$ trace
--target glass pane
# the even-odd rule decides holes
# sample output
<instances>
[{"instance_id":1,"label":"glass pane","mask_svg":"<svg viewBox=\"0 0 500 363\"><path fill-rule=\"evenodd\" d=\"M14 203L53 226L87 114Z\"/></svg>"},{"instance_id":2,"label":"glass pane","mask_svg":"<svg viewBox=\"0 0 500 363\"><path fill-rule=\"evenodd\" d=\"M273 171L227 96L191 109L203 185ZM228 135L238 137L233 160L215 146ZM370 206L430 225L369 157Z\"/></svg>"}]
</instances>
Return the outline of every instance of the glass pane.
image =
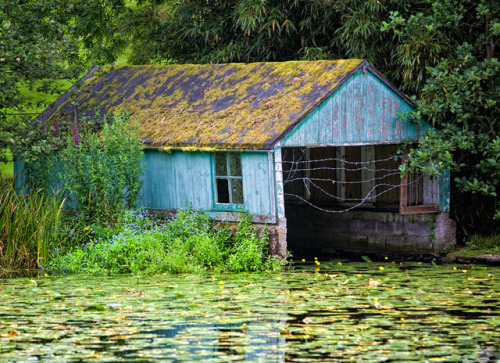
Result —
<instances>
[{"instance_id":1,"label":"glass pane","mask_svg":"<svg viewBox=\"0 0 500 363\"><path fill-rule=\"evenodd\" d=\"M227 179L216 179L217 193L217 203L220 203L229 204L230 200L229 199L229 184Z\"/></svg>"},{"instance_id":2,"label":"glass pane","mask_svg":"<svg viewBox=\"0 0 500 363\"><path fill-rule=\"evenodd\" d=\"M226 176L228 175L227 170L227 153L217 152L215 154L215 168L216 176Z\"/></svg>"},{"instance_id":3,"label":"glass pane","mask_svg":"<svg viewBox=\"0 0 500 363\"><path fill-rule=\"evenodd\" d=\"M240 179L231 179L231 188L232 200L232 204L243 204L244 202L243 197L243 193L242 180Z\"/></svg>"},{"instance_id":4,"label":"glass pane","mask_svg":"<svg viewBox=\"0 0 500 363\"><path fill-rule=\"evenodd\" d=\"M229 153L230 169L230 175L233 176L242 176L241 163L241 157L240 153Z\"/></svg>"}]
</instances>

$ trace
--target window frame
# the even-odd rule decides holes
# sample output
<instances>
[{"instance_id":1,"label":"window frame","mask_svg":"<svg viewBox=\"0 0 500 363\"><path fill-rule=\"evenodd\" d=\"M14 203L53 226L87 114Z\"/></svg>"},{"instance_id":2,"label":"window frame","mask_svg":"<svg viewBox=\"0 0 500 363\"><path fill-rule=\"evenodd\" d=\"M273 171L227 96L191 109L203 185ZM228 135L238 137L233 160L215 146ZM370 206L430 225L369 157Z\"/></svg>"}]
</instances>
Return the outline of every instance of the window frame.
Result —
<instances>
[{"instance_id":1,"label":"window frame","mask_svg":"<svg viewBox=\"0 0 500 363\"><path fill-rule=\"evenodd\" d=\"M439 213L439 199L438 204L426 205L425 204L412 206L408 205L408 182L409 178L407 172L405 172L401 180L400 189L400 204L399 213L402 215L416 214ZM405 165L408 159L409 151L407 148L404 152L402 160L401 165Z\"/></svg>"},{"instance_id":2,"label":"window frame","mask_svg":"<svg viewBox=\"0 0 500 363\"><path fill-rule=\"evenodd\" d=\"M241 152L235 151L217 151L212 153L213 193L213 197L214 209L218 210L229 211L236 211L242 209L245 203L244 193L243 178L243 168L242 163ZM228 180L228 187L229 203L219 203L218 187L217 180L219 179ZM242 203L233 203L233 196L231 191L232 187L231 181L240 179L241 183L241 189ZM217 175L216 154L226 154L226 175ZM238 155L240 163L241 175L231 175L231 169L230 165L231 161L231 155Z\"/></svg>"}]
</instances>

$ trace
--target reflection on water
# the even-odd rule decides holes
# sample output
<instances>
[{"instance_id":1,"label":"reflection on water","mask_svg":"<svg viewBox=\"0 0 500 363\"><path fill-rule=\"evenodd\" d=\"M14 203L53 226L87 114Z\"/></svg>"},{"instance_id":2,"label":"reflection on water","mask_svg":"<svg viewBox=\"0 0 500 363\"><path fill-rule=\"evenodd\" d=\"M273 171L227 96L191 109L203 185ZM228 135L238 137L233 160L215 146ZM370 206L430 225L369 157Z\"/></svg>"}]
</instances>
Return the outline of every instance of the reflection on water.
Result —
<instances>
[{"instance_id":1,"label":"reflection on water","mask_svg":"<svg viewBox=\"0 0 500 363\"><path fill-rule=\"evenodd\" d=\"M226 361L231 360L284 362L289 361L367 361L401 360L492 361L499 359L500 287L498 281L499 267L441 266L419 263L368 263L332 261L328 263L295 265L289 270L273 274L254 274L166 275L147 277L126 276L115 278L68 277L0 280L0 360L26 360L30 359L74 361L87 360L188 361L198 360Z\"/></svg>"}]
</instances>

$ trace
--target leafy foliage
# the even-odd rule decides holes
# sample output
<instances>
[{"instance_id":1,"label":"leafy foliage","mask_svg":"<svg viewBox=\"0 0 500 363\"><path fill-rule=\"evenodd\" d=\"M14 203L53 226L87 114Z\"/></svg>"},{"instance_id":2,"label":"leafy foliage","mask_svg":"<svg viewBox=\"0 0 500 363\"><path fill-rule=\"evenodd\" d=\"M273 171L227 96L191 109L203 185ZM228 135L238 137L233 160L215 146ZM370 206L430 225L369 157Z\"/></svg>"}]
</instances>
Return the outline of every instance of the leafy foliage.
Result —
<instances>
[{"instance_id":1,"label":"leafy foliage","mask_svg":"<svg viewBox=\"0 0 500 363\"><path fill-rule=\"evenodd\" d=\"M483 233L494 230L494 224L484 225L479 221L485 217L481 217L475 222L471 219L466 227L463 218L470 217L470 213L462 218L461 210L476 205L482 208L486 206L486 213L500 219L500 207L497 202L500 189L500 108L498 95L500 94L500 63L497 58L481 59L474 54L473 47L466 43L457 48L453 57L442 61L433 68L428 68L429 76L422 90L422 98L415 100L418 110L411 115L416 120L426 118L440 129L439 133L431 132L422 138L418 148L411 152L411 166L433 174L439 174L445 167L455 172L454 182L457 188L453 199L456 203L455 215L460 219L465 234L473 231L480 222Z\"/></svg>"},{"instance_id":2,"label":"leafy foliage","mask_svg":"<svg viewBox=\"0 0 500 363\"><path fill-rule=\"evenodd\" d=\"M228 228L218 225L214 225L207 214L183 208L175 217L166 223L160 223L146 212L128 212L122 220L118 228L114 227L116 233L110 236L106 233L94 233L92 240L84 245L69 247L55 247L50 263L50 270L55 273L79 273L101 275L111 275L123 273L148 274L167 272L174 273L197 272L208 270L252 271L275 270L281 267L281 260L269 255L267 248L268 242L267 234L258 232L252 225L248 216L238 224L234 237Z\"/></svg>"},{"instance_id":3,"label":"leafy foliage","mask_svg":"<svg viewBox=\"0 0 500 363\"><path fill-rule=\"evenodd\" d=\"M42 2L32 1L4 0L0 4L0 161L5 161L7 148L16 149L22 145L27 149L45 147L37 142L37 137L26 122L35 116L40 108L50 104L53 94L61 94L68 86L67 80L73 81L90 65L90 61L100 61L111 58L117 48L106 41L112 20L122 8L125 0L46 0ZM34 93L42 95L34 98L30 95ZM14 152L14 157L19 158L18 154Z\"/></svg>"},{"instance_id":4,"label":"leafy foliage","mask_svg":"<svg viewBox=\"0 0 500 363\"><path fill-rule=\"evenodd\" d=\"M137 124L131 129L128 114L117 114L109 115L104 123L102 131L98 133L79 133L78 125L75 121L73 135L68 138L67 145L60 153L58 159L62 166L61 176L64 186L69 191L69 197L74 199L82 213L92 221L104 221L111 223L121 216L125 210L133 207L137 204L142 183L141 178L144 167L142 160L142 143L139 138Z\"/></svg>"}]
</instances>

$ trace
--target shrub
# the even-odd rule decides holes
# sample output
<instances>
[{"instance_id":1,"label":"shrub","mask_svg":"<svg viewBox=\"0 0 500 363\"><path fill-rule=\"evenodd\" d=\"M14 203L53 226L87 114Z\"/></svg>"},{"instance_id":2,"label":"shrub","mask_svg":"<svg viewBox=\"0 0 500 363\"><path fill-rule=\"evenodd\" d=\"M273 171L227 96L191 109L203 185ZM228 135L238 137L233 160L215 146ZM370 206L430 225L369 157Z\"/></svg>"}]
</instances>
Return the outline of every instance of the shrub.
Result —
<instances>
[{"instance_id":1,"label":"shrub","mask_svg":"<svg viewBox=\"0 0 500 363\"><path fill-rule=\"evenodd\" d=\"M281 265L281 261L277 258L269 255L268 248L269 244L268 233L264 231L260 233L252 224L250 215L246 215L239 223L233 241L233 245L231 246L229 258L227 264L228 269L235 271L258 271L277 268L278 264Z\"/></svg>"},{"instance_id":2,"label":"shrub","mask_svg":"<svg viewBox=\"0 0 500 363\"><path fill-rule=\"evenodd\" d=\"M127 273L141 273L150 274L164 272L163 264L167 256L163 244L157 235L157 231L153 231L143 234L138 234L131 230L126 230L125 232L114 236L109 240L95 240L85 245L71 248L65 251L56 251L52 260L51 265L53 272L74 274L79 273L99 275L111 275Z\"/></svg>"},{"instance_id":3,"label":"shrub","mask_svg":"<svg viewBox=\"0 0 500 363\"><path fill-rule=\"evenodd\" d=\"M115 113L107 117L101 132L97 133L87 132L79 133L76 122L74 128L73 136L68 138L66 147L61 151L59 159L62 165L61 177L65 186L83 214L88 219L88 223L114 223L123 215L126 209L134 207L139 199L139 193L142 185L141 176L144 169L142 147L137 124L131 129L128 114Z\"/></svg>"},{"instance_id":4,"label":"shrub","mask_svg":"<svg viewBox=\"0 0 500 363\"><path fill-rule=\"evenodd\" d=\"M176 273L198 272L208 270L253 271L275 270L281 268L282 261L278 258L268 255L268 233L260 233L252 224L248 215L240 222L233 233L226 227L213 223L207 214L183 208L175 217L164 223L143 211L135 212L127 212L113 228L92 230L92 241L84 245L53 250L53 257L50 263L50 270L54 273L78 273L104 275L126 273L138 273L149 274L165 272ZM110 231L119 231L114 234L109 236Z\"/></svg>"}]
</instances>

